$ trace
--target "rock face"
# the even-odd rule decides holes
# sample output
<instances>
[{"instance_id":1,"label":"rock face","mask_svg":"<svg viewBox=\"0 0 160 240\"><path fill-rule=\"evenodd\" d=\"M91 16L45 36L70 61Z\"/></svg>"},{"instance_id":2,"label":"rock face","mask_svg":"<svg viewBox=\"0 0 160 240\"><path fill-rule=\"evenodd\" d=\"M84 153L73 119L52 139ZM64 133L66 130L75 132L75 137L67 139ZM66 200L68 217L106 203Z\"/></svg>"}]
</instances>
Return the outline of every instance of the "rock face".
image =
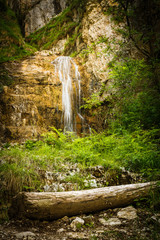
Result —
<instances>
[{"instance_id":1,"label":"rock face","mask_svg":"<svg viewBox=\"0 0 160 240\"><path fill-rule=\"evenodd\" d=\"M19 17L21 21L22 26L24 29L25 37L42 27L51 20L51 18L58 14L65 9L67 0L59 0L61 1L55 0L35 0L31 1L25 0L18 0L12 1L14 0L8 0L8 5L16 12Z\"/></svg>"},{"instance_id":2,"label":"rock face","mask_svg":"<svg viewBox=\"0 0 160 240\"><path fill-rule=\"evenodd\" d=\"M81 24L81 40L77 39L75 48L77 52L81 59L81 61L85 66L87 71L90 75L90 92L95 92L99 90L102 83L109 84L108 81L109 77L108 75L107 64L112 60L116 53L119 49L118 41L122 40L119 34L115 31L116 27L120 27L119 25L114 23L111 19L111 16L105 14L106 9L105 6L105 0L98 1L96 0L88 0L85 8L85 12L82 19ZM61 39L55 44L57 45L52 48L60 54L62 54L65 49L61 46L66 44L67 39ZM78 12L75 8L73 20L74 21L79 18ZM110 48L109 51L105 49ZM105 95L101 98L106 97Z\"/></svg>"},{"instance_id":3,"label":"rock face","mask_svg":"<svg viewBox=\"0 0 160 240\"><path fill-rule=\"evenodd\" d=\"M50 125L59 128L63 128L61 123L62 111L62 85L58 78L54 74L54 66L50 63L56 58L55 53L62 55L67 38L61 38L50 51L42 52L21 62L13 63L7 63L5 67L13 79L14 83L11 87L5 87L4 92L0 97L0 110L1 114L0 133L2 140L6 140L11 138L16 140L22 138L22 134L24 139L36 136L49 129ZM82 78L81 99L89 97L91 94L99 91L103 82L107 87L109 84L108 77L107 65L114 55L105 52L106 48L105 38L111 40L115 38L119 39L114 30L114 25L109 16L104 14L104 1L98 1L88 0L83 18L81 24L81 35L82 41L76 40L76 49L79 54L77 58L79 65ZM55 0L36 0L32 1L22 0L8 0L8 4L20 14L24 24L25 34L28 35L49 21L49 19L63 10L66 6L66 0L61 1ZM107 112L107 105L104 104L103 115L101 110L97 109L92 109L90 113L85 117L83 112L82 117L77 115L76 118L78 133L83 129L89 128L89 125L97 131L107 126L106 116ZM108 94L102 93L99 97L99 101L104 101ZM78 10L75 9L73 14L75 19L78 19ZM82 111L87 111L84 108Z\"/></svg>"},{"instance_id":4,"label":"rock face","mask_svg":"<svg viewBox=\"0 0 160 240\"><path fill-rule=\"evenodd\" d=\"M62 112L62 84L55 72L54 65L50 63L57 57L48 51L49 52L40 52L36 55L20 62L6 63L4 67L8 71L14 82L14 84L9 87L5 86L3 94L0 95L0 112L1 114L0 131L1 140L7 141L7 139L18 140L22 141L27 138L33 138L50 129L50 126L63 129ZM81 84L83 95L84 96L87 91L87 85L82 68L80 68L81 75L83 76L81 80ZM77 131L81 132L82 124L82 119L76 115Z\"/></svg>"},{"instance_id":5,"label":"rock face","mask_svg":"<svg viewBox=\"0 0 160 240\"><path fill-rule=\"evenodd\" d=\"M59 13L64 10L65 6L65 0L60 2L55 0L56 1L46 0L42 0L31 9L27 14L25 18L25 35L27 36L31 33L42 27L51 20L51 18Z\"/></svg>"},{"instance_id":6,"label":"rock face","mask_svg":"<svg viewBox=\"0 0 160 240\"><path fill-rule=\"evenodd\" d=\"M82 29L82 37L84 42L90 50L90 53L89 53L85 63L88 71L93 75L95 79L105 82L107 80L108 76L107 72L106 71L106 64L112 59L113 55L107 55L105 51L106 47L106 45L105 41L100 41L100 39L110 39L110 41L113 37L117 37L113 29L115 27L109 16L105 15L103 12L103 0L100 4L94 1L89 1L86 8L86 13L83 19L82 24L83 28Z\"/></svg>"}]
</instances>

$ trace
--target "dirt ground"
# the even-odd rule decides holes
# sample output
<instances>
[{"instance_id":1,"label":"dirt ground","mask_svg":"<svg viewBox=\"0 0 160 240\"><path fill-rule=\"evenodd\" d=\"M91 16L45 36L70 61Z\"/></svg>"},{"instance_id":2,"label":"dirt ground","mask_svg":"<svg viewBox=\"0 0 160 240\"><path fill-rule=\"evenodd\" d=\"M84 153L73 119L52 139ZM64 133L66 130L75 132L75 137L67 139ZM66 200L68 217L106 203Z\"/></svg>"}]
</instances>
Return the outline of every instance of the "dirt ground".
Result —
<instances>
[{"instance_id":1,"label":"dirt ground","mask_svg":"<svg viewBox=\"0 0 160 240\"><path fill-rule=\"evenodd\" d=\"M137 213L137 217L133 219L124 219L126 218L120 219L120 224L104 225L102 219L105 221L111 219L115 222L117 218L117 214L122 208L111 209L91 214L78 216L80 219L84 220L84 224L76 225L76 230L71 223L75 220L77 216L72 217L64 217L60 219L50 222L25 219L23 220L17 220L13 219L6 222L0 225L0 239L3 240L17 239L34 240L61 240L76 239L105 240L127 240L125 239L134 240L160 240L160 211L154 211L151 209L136 207L134 207Z\"/></svg>"}]
</instances>

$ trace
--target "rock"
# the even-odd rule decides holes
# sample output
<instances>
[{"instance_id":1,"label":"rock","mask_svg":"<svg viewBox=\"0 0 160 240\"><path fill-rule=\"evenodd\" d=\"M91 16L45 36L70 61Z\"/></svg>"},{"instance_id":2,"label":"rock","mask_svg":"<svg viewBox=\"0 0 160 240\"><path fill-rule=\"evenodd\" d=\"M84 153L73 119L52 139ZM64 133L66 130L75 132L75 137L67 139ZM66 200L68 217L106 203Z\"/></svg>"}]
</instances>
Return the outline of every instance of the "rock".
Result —
<instances>
[{"instance_id":1,"label":"rock","mask_svg":"<svg viewBox=\"0 0 160 240\"><path fill-rule=\"evenodd\" d=\"M53 183L50 185L46 184L43 188L44 188L44 192L54 192L61 191L65 191L65 187L64 184L54 183Z\"/></svg>"},{"instance_id":2,"label":"rock","mask_svg":"<svg viewBox=\"0 0 160 240\"><path fill-rule=\"evenodd\" d=\"M69 238L74 239L88 239L88 238L87 234L83 233L79 233L75 232L77 233L73 232L69 232L66 234Z\"/></svg>"},{"instance_id":3,"label":"rock","mask_svg":"<svg viewBox=\"0 0 160 240\"><path fill-rule=\"evenodd\" d=\"M101 218L100 217L99 222L105 226L115 226L123 224L122 223L118 218L111 218L107 220L103 219L105 218Z\"/></svg>"},{"instance_id":4,"label":"rock","mask_svg":"<svg viewBox=\"0 0 160 240\"><path fill-rule=\"evenodd\" d=\"M155 214L151 217L151 221L152 220L156 223L160 224L160 214Z\"/></svg>"},{"instance_id":5,"label":"rock","mask_svg":"<svg viewBox=\"0 0 160 240\"><path fill-rule=\"evenodd\" d=\"M105 229L96 229L96 234L103 234L105 231Z\"/></svg>"},{"instance_id":6,"label":"rock","mask_svg":"<svg viewBox=\"0 0 160 240\"><path fill-rule=\"evenodd\" d=\"M53 172L46 171L45 176L46 179L49 180L53 180Z\"/></svg>"},{"instance_id":7,"label":"rock","mask_svg":"<svg viewBox=\"0 0 160 240\"><path fill-rule=\"evenodd\" d=\"M44 192L48 192L50 190L50 186L47 184L43 187L44 191Z\"/></svg>"},{"instance_id":8,"label":"rock","mask_svg":"<svg viewBox=\"0 0 160 240\"><path fill-rule=\"evenodd\" d=\"M137 211L134 207L130 206L127 207L122 209L117 213L117 215L120 219L121 218L125 219L130 220L134 219L138 217L137 215Z\"/></svg>"},{"instance_id":9,"label":"rock","mask_svg":"<svg viewBox=\"0 0 160 240\"><path fill-rule=\"evenodd\" d=\"M83 41L87 46L91 46L93 42L97 42L97 39L101 37L103 38L107 38L112 39L115 35L114 31L113 22L111 22L110 16L109 16L102 14L102 9L100 5L100 3L95 2L92 4L88 4L86 9L86 13L85 16L82 21L82 35ZM112 56L107 55L102 51L106 49L105 43L100 43L96 45L94 49L96 53L100 53L97 59L97 55L93 52L92 52L88 55L86 63L85 62L88 72L89 72L93 74L92 76L95 76L95 81L93 77L92 77L93 81L93 82L98 80L103 81L103 80L108 78L108 74L106 70L106 65L112 58Z\"/></svg>"},{"instance_id":10,"label":"rock","mask_svg":"<svg viewBox=\"0 0 160 240\"><path fill-rule=\"evenodd\" d=\"M65 217L61 218L61 221L67 223L69 222L69 217L67 216L63 216Z\"/></svg>"},{"instance_id":11,"label":"rock","mask_svg":"<svg viewBox=\"0 0 160 240\"><path fill-rule=\"evenodd\" d=\"M83 218L85 222L85 224L89 224L93 223L93 218L95 218L91 215L87 216L83 217Z\"/></svg>"},{"instance_id":12,"label":"rock","mask_svg":"<svg viewBox=\"0 0 160 240\"><path fill-rule=\"evenodd\" d=\"M4 64L3 68L12 73L14 84L8 86L7 93L3 92L0 97L1 104L3 101L4 109L2 112L2 103L0 106L1 117L0 128L0 140L9 142L9 139L13 139L18 142L19 141L23 142L27 139L40 138L41 134L48 131L49 126L53 126L59 129L63 129L63 124L61 120L62 116L62 86L61 82L55 72L54 66L50 63L58 56L54 55L44 56L44 51L38 53L33 57L29 57L25 59L20 62L10 62ZM84 83L86 81L83 77L84 70L82 66L80 71L82 85L81 90L86 97L88 91ZM61 176L57 176L56 174L51 174L47 181L55 180L59 177L59 181L63 181L65 177ZM76 120L78 126L77 131L81 132L82 124ZM49 185L52 183L47 182L43 185L47 184ZM48 139L47 143L53 144L53 142L50 143Z\"/></svg>"},{"instance_id":13,"label":"rock","mask_svg":"<svg viewBox=\"0 0 160 240\"><path fill-rule=\"evenodd\" d=\"M85 222L82 218L76 217L72 222L70 225L73 230L75 231L80 228L82 227L80 226L83 226Z\"/></svg>"},{"instance_id":14,"label":"rock","mask_svg":"<svg viewBox=\"0 0 160 240\"><path fill-rule=\"evenodd\" d=\"M33 233L28 231L24 232L23 232L15 234L16 238L20 239L25 238L31 238L29 239L34 238L37 236Z\"/></svg>"},{"instance_id":15,"label":"rock","mask_svg":"<svg viewBox=\"0 0 160 240\"><path fill-rule=\"evenodd\" d=\"M100 178L103 177L104 172L104 168L101 166L97 166L91 169L92 173L92 175L96 177L96 178Z\"/></svg>"},{"instance_id":16,"label":"rock","mask_svg":"<svg viewBox=\"0 0 160 240\"><path fill-rule=\"evenodd\" d=\"M86 187L95 188L99 187L97 185L97 183L95 179L90 179L92 180L85 180L84 182L84 186Z\"/></svg>"},{"instance_id":17,"label":"rock","mask_svg":"<svg viewBox=\"0 0 160 240\"><path fill-rule=\"evenodd\" d=\"M103 225L106 225L107 221L103 218L99 218L99 222Z\"/></svg>"},{"instance_id":18,"label":"rock","mask_svg":"<svg viewBox=\"0 0 160 240\"><path fill-rule=\"evenodd\" d=\"M61 228L57 230L57 233L61 233L67 230L63 229L65 228Z\"/></svg>"},{"instance_id":19,"label":"rock","mask_svg":"<svg viewBox=\"0 0 160 240\"><path fill-rule=\"evenodd\" d=\"M61 12L66 8L66 5L67 1L65 0L55 1L57 0L34 0L30 1L26 0L8 0L8 4L17 14L21 19L23 23L26 37L27 36L42 27L46 24L55 16Z\"/></svg>"}]
</instances>

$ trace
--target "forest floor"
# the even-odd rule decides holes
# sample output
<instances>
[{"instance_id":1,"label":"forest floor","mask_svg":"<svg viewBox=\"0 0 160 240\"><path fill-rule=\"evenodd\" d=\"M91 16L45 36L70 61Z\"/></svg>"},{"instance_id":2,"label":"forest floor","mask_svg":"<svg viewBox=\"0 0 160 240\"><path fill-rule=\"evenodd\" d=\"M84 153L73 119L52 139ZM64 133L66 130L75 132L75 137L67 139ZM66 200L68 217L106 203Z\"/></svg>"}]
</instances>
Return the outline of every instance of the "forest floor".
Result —
<instances>
[{"instance_id":1,"label":"forest floor","mask_svg":"<svg viewBox=\"0 0 160 240\"><path fill-rule=\"evenodd\" d=\"M0 239L5 240L15 239L36 240L57 240L80 239L101 240L105 239L114 240L126 239L135 240L160 240L160 211L155 211L140 207L133 206L131 207L110 209L95 213L90 214L71 217L66 216L61 219L56 220L51 222L46 221L28 220L30 219L20 220L11 220L0 225Z\"/></svg>"},{"instance_id":2,"label":"forest floor","mask_svg":"<svg viewBox=\"0 0 160 240\"><path fill-rule=\"evenodd\" d=\"M126 206L122 208L108 209L95 213L83 214L79 216L68 217L66 216L61 219L50 221L42 221L27 219L10 219L4 222L0 226L0 240L15 240L19 239L28 240L67 240L71 239L108 240L160 240L160 200L157 205L153 195L149 197L140 201L135 201L132 206ZM59 146L57 152L55 147L49 145L41 146L36 148L33 142L26 142L34 149L28 150L28 145L12 148L2 151L1 161L1 165L4 166L3 180L1 185L5 187L8 182L13 189L16 185L18 180L16 171L11 171L15 165L17 170L19 166L22 180L26 180L28 175L24 175L26 168L26 173L33 167L36 169L40 178L40 190L46 192L69 191L104 187L116 185L120 185L150 181L146 179L140 174L128 171L124 167L118 168L114 168L98 165L85 167L77 163L71 162L67 156L62 150ZM95 154L88 153L87 149L90 143L81 145L86 147L85 151L80 145L81 139L78 140L77 155L82 161L82 155L79 154L82 149L84 156L83 162L91 155L95 160ZM0 213L7 206L5 202L3 208L0 205ZM75 149L72 144L68 151ZM21 191L28 191L31 189L23 188ZM34 172L29 172L29 177L33 175ZM25 187L31 186L26 183ZM53 162L52 158L57 160ZM12 173L10 178L9 173ZM6 212L6 219L8 218ZM46 166L46 161L48 165Z\"/></svg>"},{"instance_id":3,"label":"forest floor","mask_svg":"<svg viewBox=\"0 0 160 240\"><path fill-rule=\"evenodd\" d=\"M71 239L108 240L160 240L160 208L159 203L153 206L153 197L150 196L146 199L141 199L141 201L135 201L132 206L127 206L122 208L108 209L95 213L83 214L79 216L68 217L66 216L61 219L50 221L42 221L27 219L10 219L0 225L0 240L15 240L19 239L28 240L67 240ZM45 192L50 191L65 191L84 188L90 188L105 187L107 182L109 186L141 182L142 180L140 176L125 170L122 170L118 173L114 171L110 172L101 166L96 166L85 169L79 169L76 164L70 164L68 168L64 166L65 171L63 171L62 165L59 172L50 172L46 171L41 173L45 179L43 183ZM81 182L83 177L85 179L82 184ZM89 179L86 175L89 174Z\"/></svg>"}]
</instances>

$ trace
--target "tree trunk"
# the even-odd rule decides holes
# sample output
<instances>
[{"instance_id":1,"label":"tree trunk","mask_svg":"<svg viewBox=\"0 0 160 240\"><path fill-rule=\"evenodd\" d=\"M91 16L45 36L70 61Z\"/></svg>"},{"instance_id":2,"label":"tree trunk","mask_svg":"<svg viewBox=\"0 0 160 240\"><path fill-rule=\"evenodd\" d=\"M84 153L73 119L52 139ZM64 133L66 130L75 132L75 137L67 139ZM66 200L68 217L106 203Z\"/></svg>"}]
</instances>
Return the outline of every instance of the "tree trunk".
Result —
<instances>
[{"instance_id":1,"label":"tree trunk","mask_svg":"<svg viewBox=\"0 0 160 240\"><path fill-rule=\"evenodd\" d=\"M119 207L127 205L133 202L136 198L144 197L150 194L152 190L158 187L156 182L150 182L146 183L142 183L123 185L92 189L89 190L61 192L25 192L19 193L14 199L10 211L10 215L22 218L26 217L32 219L42 219L51 220L61 218L64 216L71 216L80 214L85 213L93 212L110 208Z\"/></svg>"}]
</instances>

